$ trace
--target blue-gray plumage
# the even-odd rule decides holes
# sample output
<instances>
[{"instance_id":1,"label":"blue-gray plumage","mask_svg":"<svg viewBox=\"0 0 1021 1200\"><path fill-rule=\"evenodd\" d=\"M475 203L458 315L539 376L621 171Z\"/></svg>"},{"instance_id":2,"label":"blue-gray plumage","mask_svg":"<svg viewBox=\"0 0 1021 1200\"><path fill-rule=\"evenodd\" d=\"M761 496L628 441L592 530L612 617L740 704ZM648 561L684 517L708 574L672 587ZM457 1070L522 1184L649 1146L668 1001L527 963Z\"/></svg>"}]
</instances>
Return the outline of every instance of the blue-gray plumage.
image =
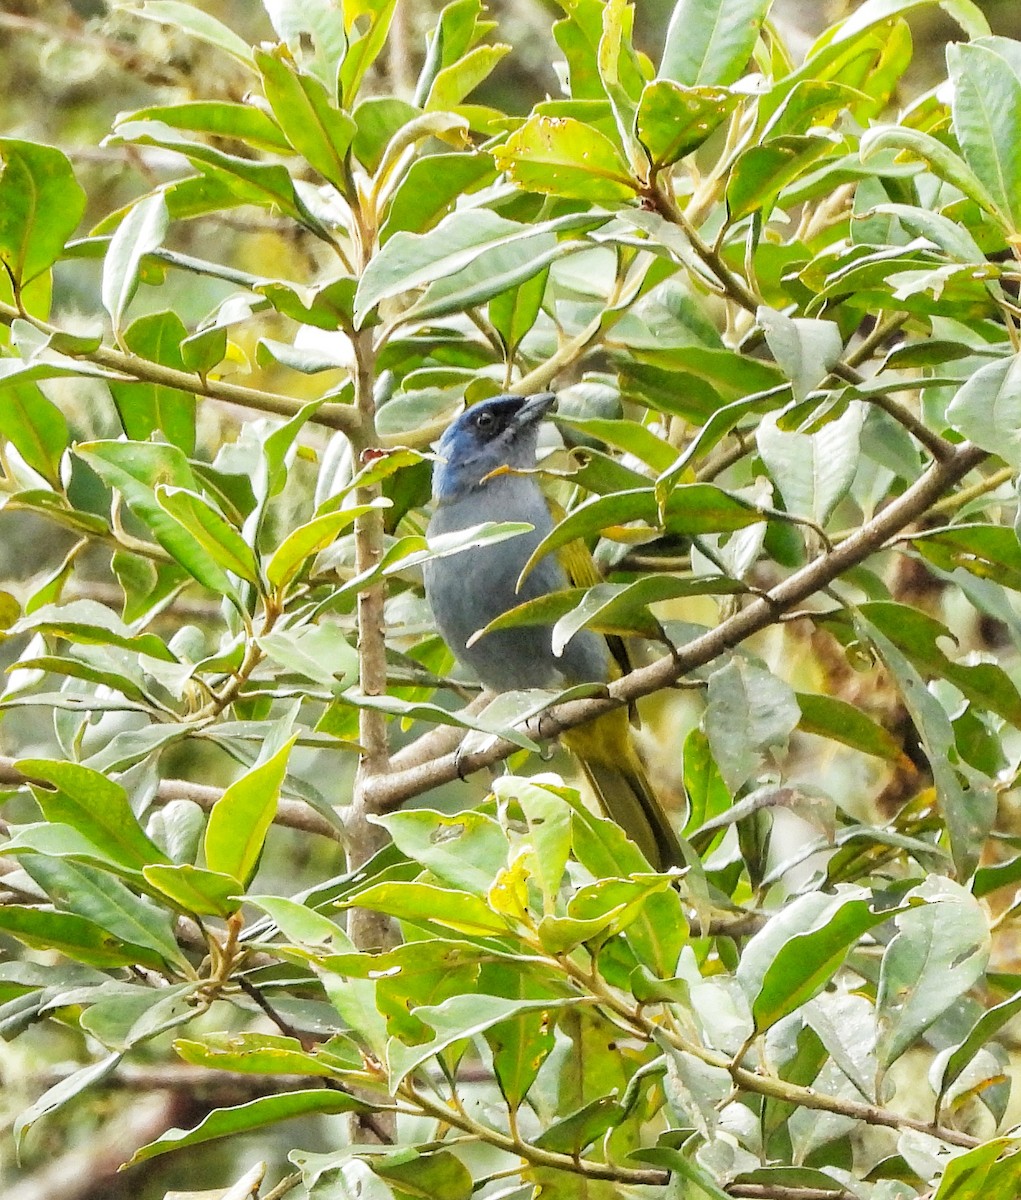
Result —
<instances>
[{"instance_id":1,"label":"blue-gray plumage","mask_svg":"<svg viewBox=\"0 0 1021 1200\"><path fill-rule=\"evenodd\" d=\"M553 527L550 512L534 475L514 472L535 470L538 427L556 401L552 392L528 397L504 394L472 406L451 424L440 441L434 476L435 511L428 530L430 536L461 530L488 521L519 521L533 524L533 532L428 561L424 568L426 591L440 632L458 659L472 670L483 684L496 692L528 688L556 688L580 682L603 681L609 677L609 652L603 639L584 629L569 641L560 657L553 655L550 626L526 626L490 633L468 646L471 636L505 611L528 600L569 586L555 554L541 558L516 591L519 574L537 545Z\"/></svg>"},{"instance_id":2,"label":"blue-gray plumage","mask_svg":"<svg viewBox=\"0 0 1021 1200\"><path fill-rule=\"evenodd\" d=\"M540 560L517 588L520 571L553 525L535 474L538 427L556 401L551 392L528 397L501 395L472 406L452 423L440 441L433 479L434 514L428 527L430 536L460 531L487 521L529 522L534 528L530 533L430 560L424 566L425 587L439 630L459 661L473 671L491 691L546 688L610 679L611 661L606 640L586 629L575 634L559 657L553 654L550 626L527 626L492 632L468 644L474 634L511 607L569 585L563 569L553 554ZM612 709L593 721L565 732L561 740L573 752L606 813L619 823L656 869L684 862L678 838L650 786L632 739L625 708Z\"/></svg>"}]
</instances>

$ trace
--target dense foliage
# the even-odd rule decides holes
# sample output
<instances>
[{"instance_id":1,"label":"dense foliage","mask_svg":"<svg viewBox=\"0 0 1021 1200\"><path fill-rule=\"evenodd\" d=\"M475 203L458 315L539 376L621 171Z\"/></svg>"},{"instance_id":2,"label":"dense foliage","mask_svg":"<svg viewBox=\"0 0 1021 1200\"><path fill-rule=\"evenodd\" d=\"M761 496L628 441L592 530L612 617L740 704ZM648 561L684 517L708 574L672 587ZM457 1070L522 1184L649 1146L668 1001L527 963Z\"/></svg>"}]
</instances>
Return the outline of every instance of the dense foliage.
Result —
<instances>
[{"instance_id":1,"label":"dense foliage","mask_svg":"<svg viewBox=\"0 0 1021 1200\"><path fill-rule=\"evenodd\" d=\"M1021 1186L1004 1031L1021 1006L1011 947L1021 849L1013 824L1021 724L1017 471L1020 467L1021 43L993 36L972 0L940 4L959 27L942 86L906 102L898 90L913 53L907 15L926 0L867 0L796 61L761 0L678 0L657 60L635 49L627 0L559 0L560 94L511 117L476 92L511 49L477 0L451 0L432 29L413 97L391 94L380 66L397 0L266 0L276 40L254 47L199 6L147 0L134 16L202 45L235 84L120 115L106 143L141 165L148 189L80 234L89 200L64 152L38 141L0 138L0 502L27 576L0 596L9 674L4 689L0 1031L12 1046L55 1046L78 1064L13 1117L14 1141L31 1162L38 1137L127 1080L230 1076L235 1102L205 1101L133 1155L138 1188L152 1158L221 1138L239 1149L202 1195L429 1197L656 1194L794 1199L1014 1196ZM516 609L504 623L551 622L559 645L584 626L634 639L637 668L606 688L507 695L484 708L431 627L418 568L430 556L516 533L501 522L434 545L426 540L431 443L465 399L553 387L561 398L543 475L562 516L542 551L588 541L603 581ZM563 730L640 699L650 771L685 836L685 870L654 874L631 843L536 757ZM260 1164L284 1144L293 1172L267 1191Z\"/></svg>"}]
</instances>

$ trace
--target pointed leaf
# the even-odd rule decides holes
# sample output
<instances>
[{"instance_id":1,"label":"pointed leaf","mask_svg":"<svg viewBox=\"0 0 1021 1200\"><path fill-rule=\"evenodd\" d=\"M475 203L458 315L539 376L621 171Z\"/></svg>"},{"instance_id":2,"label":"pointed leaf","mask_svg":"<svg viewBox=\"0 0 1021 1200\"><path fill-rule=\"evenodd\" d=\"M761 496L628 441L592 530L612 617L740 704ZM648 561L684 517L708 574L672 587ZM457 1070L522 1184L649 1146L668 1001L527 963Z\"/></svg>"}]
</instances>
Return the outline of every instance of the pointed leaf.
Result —
<instances>
[{"instance_id":1,"label":"pointed leaf","mask_svg":"<svg viewBox=\"0 0 1021 1200\"><path fill-rule=\"evenodd\" d=\"M62 152L53 147L9 138L0 138L0 259L7 267L19 287L49 268L60 256L67 240L74 232L85 210L85 194L75 178L69 161Z\"/></svg>"}]
</instances>

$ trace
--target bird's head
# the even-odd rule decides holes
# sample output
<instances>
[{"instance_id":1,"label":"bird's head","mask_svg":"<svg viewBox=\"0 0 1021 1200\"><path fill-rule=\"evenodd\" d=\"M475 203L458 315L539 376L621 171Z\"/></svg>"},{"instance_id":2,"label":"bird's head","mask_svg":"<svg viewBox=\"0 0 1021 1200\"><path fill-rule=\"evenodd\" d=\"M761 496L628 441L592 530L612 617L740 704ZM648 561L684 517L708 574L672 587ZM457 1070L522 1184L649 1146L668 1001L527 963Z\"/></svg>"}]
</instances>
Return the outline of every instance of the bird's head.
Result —
<instances>
[{"instance_id":1,"label":"bird's head","mask_svg":"<svg viewBox=\"0 0 1021 1200\"><path fill-rule=\"evenodd\" d=\"M473 405L452 422L440 439L433 477L434 497L438 500L450 499L478 487L486 476L503 466L521 469L533 468L536 464L536 450L539 424L555 404L556 396L546 391L529 397L507 394L497 396Z\"/></svg>"}]
</instances>

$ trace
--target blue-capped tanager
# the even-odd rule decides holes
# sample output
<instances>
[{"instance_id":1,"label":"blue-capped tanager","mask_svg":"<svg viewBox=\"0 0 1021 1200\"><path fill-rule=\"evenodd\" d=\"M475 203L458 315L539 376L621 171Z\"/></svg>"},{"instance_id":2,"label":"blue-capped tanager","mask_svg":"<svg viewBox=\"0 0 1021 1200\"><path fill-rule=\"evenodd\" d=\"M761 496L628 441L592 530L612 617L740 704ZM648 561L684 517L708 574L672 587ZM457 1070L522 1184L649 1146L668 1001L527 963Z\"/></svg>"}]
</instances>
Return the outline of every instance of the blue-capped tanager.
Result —
<instances>
[{"instance_id":1,"label":"blue-capped tanager","mask_svg":"<svg viewBox=\"0 0 1021 1200\"><path fill-rule=\"evenodd\" d=\"M501 395L473 405L452 422L440 440L433 476L434 513L427 528L430 536L458 531L489 521L528 522L534 531L425 562L425 588L439 631L458 660L490 690L499 692L531 688L560 689L578 683L609 680L616 672L606 639L589 629L576 632L558 657L553 653L550 626L523 626L491 632L472 641L473 635L508 610L528 600L569 586L563 566L553 553L539 560L518 586L520 574L536 546L553 528L551 513L535 476L538 429L556 401L552 392L530 396ZM655 797L634 745L626 709L621 707L565 733L562 739L577 759L606 813L621 825L656 869L682 863L677 836Z\"/></svg>"}]
</instances>

